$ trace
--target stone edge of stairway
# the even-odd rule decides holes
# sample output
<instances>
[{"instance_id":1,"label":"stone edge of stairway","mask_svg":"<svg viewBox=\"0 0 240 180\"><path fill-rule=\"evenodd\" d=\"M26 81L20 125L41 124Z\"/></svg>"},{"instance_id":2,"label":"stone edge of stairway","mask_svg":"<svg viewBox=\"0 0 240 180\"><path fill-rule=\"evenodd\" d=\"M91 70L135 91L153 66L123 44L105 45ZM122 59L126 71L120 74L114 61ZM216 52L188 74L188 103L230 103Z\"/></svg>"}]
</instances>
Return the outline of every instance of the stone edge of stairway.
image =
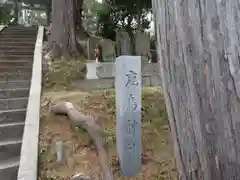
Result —
<instances>
[{"instance_id":1,"label":"stone edge of stairway","mask_svg":"<svg viewBox=\"0 0 240 180\"><path fill-rule=\"evenodd\" d=\"M19 169L18 174L18 180L37 180L38 176L38 152L39 132L40 110L41 87L42 75L42 51L43 41L44 29L43 25L38 27L38 32L35 47L34 54L34 58L32 72L32 76L28 103L24 131L21 152Z\"/></svg>"},{"instance_id":2,"label":"stone edge of stairway","mask_svg":"<svg viewBox=\"0 0 240 180\"><path fill-rule=\"evenodd\" d=\"M0 33L5 27L5 25L0 25Z\"/></svg>"}]
</instances>

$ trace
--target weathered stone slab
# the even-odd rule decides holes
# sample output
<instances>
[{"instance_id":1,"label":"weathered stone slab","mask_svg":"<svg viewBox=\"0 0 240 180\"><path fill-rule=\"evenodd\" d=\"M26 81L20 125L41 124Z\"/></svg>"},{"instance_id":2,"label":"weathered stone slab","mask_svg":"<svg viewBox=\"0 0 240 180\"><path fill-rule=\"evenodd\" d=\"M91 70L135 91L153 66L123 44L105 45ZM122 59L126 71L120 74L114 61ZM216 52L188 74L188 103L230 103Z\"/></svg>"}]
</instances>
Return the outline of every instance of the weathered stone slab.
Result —
<instances>
[{"instance_id":1,"label":"weathered stone slab","mask_svg":"<svg viewBox=\"0 0 240 180\"><path fill-rule=\"evenodd\" d=\"M133 176L137 175L140 170L141 166L141 56L121 56L117 58L116 63L115 87L116 91L116 109L117 129L116 127L117 135L117 149L118 155L120 162L121 171L124 176Z\"/></svg>"},{"instance_id":2,"label":"weathered stone slab","mask_svg":"<svg viewBox=\"0 0 240 180\"><path fill-rule=\"evenodd\" d=\"M124 29L121 29L117 32L116 37L117 53L118 56L123 55L130 55L132 54L131 47L131 41L129 35Z\"/></svg>"},{"instance_id":3,"label":"weathered stone slab","mask_svg":"<svg viewBox=\"0 0 240 180\"><path fill-rule=\"evenodd\" d=\"M141 56L147 56L150 51L150 37L146 34L144 32L138 31L137 32L135 36L135 47L136 55Z\"/></svg>"},{"instance_id":4,"label":"weathered stone slab","mask_svg":"<svg viewBox=\"0 0 240 180\"><path fill-rule=\"evenodd\" d=\"M101 48L102 46L102 51L103 61L106 62L114 62L116 58L115 47L116 43L108 39L102 39L100 42Z\"/></svg>"}]
</instances>

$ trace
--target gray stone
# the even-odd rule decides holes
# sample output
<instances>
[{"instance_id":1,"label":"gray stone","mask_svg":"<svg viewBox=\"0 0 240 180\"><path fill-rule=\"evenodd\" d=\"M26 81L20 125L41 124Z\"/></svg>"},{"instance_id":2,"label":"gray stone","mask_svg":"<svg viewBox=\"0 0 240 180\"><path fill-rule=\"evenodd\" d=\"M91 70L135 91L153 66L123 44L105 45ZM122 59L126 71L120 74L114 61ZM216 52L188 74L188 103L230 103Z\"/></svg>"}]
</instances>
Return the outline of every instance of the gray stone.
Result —
<instances>
[{"instance_id":1,"label":"gray stone","mask_svg":"<svg viewBox=\"0 0 240 180\"><path fill-rule=\"evenodd\" d=\"M142 86L151 86L151 76L142 76Z\"/></svg>"},{"instance_id":2,"label":"gray stone","mask_svg":"<svg viewBox=\"0 0 240 180\"><path fill-rule=\"evenodd\" d=\"M116 56L115 49L116 43L108 39L102 39L101 41L100 39L100 44L102 48L102 53L104 63L105 62L115 62Z\"/></svg>"},{"instance_id":3,"label":"gray stone","mask_svg":"<svg viewBox=\"0 0 240 180\"><path fill-rule=\"evenodd\" d=\"M2 124L0 124L0 140L3 141L15 139L21 139L23 134L24 128L24 122L20 122L20 123Z\"/></svg>"},{"instance_id":4,"label":"gray stone","mask_svg":"<svg viewBox=\"0 0 240 180\"><path fill-rule=\"evenodd\" d=\"M58 143L57 141L55 145L56 147L56 152L57 162L63 162L64 160L64 146L62 141L58 141Z\"/></svg>"},{"instance_id":5,"label":"gray stone","mask_svg":"<svg viewBox=\"0 0 240 180\"><path fill-rule=\"evenodd\" d=\"M16 140L18 141L8 141L0 142L0 160L1 162L4 161L8 160L12 158L16 158L20 156L21 147L22 141L20 140Z\"/></svg>"},{"instance_id":6,"label":"gray stone","mask_svg":"<svg viewBox=\"0 0 240 180\"><path fill-rule=\"evenodd\" d=\"M0 25L0 31L2 31L3 30L5 26L4 25Z\"/></svg>"},{"instance_id":7,"label":"gray stone","mask_svg":"<svg viewBox=\"0 0 240 180\"><path fill-rule=\"evenodd\" d=\"M0 165L0 176L2 180L16 180L17 174L18 174L19 164L19 158L13 158L15 159L11 159L6 161L2 161Z\"/></svg>"},{"instance_id":8,"label":"gray stone","mask_svg":"<svg viewBox=\"0 0 240 180\"><path fill-rule=\"evenodd\" d=\"M101 63L97 66L96 73L99 79L100 78L114 78L115 76L115 63Z\"/></svg>"},{"instance_id":9,"label":"gray stone","mask_svg":"<svg viewBox=\"0 0 240 180\"><path fill-rule=\"evenodd\" d=\"M15 98L28 97L29 93L29 88L24 88L26 89L0 89L0 99L4 99Z\"/></svg>"},{"instance_id":10,"label":"gray stone","mask_svg":"<svg viewBox=\"0 0 240 180\"><path fill-rule=\"evenodd\" d=\"M28 80L24 80L22 81L0 81L0 89L6 89L21 88L29 88L31 83L32 82Z\"/></svg>"},{"instance_id":11,"label":"gray stone","mask_svg":"<svg viewBox=\"0 0 240 180\"><path fill-rule=\"evenodd\" d=\"M131 40L128 33L123 29L121 29L117 32L116 37L117 52L117 56L124 55L130 55L132 54L131 47Z\"/></svg>"},{"instance_id":12,"label":"gray stone","mask_svg":"<svg viewBox=\"0 0 240 180\"><path fill-rule=\"evenodd\" d=\"M29 73L0 73L0 81L21 81L19 80L23 81L29 79L31 79L32 72L27 72Z\"/></svg>"},{"instance_id":13,"label":"gray stone","mask_svg":"<svg viewBox=\"0 0 240 180\"><path fill-rule=\"evenodd\" d=\"M28 102L28 98L26 97L22 97L24 98L18 98L4 99L0 99L0 109L2 110L17 109L23 109L27 108Z\"/></svg>"},{"instance_id":14,"label":"gray stone","mask_svg":"<svg viewBox=\"0 0 240 180\"><path fill-rule=\"evenodd\" d=\"M121 171L124 176L135 176L140 171L141 167L141 56L121 56L117 58L116 63L115 87L116 91L116 112L117 126L116 130L117 134L117 151L121 167Z\"/></svg>"},{"instance_id":15,"label":"gray stone","mask_svg":"<svg viewBox=\"0 0 240 180\"><path fill-rule=\"evenodd\" d=\"M150 75L151 81L151 86L158 86L162 85L161 81L161 77L158 75L159 76L153 75L151 77Z\"/></svg>"},{"instance_id":16,"label":"gray stone","mask_svg":"<svg viewBox=\"0 0 240 180\"><path fill-rule=\"evenodd\" d=\"M141 56L147 56L148 54L149 52L150 54L150 38L146 33L139 31L137 31L135 35L135 47L136 55Z\"/></svg>"},{"instance_id":17,"label":"gray stone","mask_svg":"<svg viewBox=\"0 0 240 180\"><path fill-rule=\"evenodd\" d=\"M21 109L17 110L13 109L15 110L0 111L0 124L8 123L12 123L25 122L26 113L26 109Z\"/></svg>"}]
</instances>

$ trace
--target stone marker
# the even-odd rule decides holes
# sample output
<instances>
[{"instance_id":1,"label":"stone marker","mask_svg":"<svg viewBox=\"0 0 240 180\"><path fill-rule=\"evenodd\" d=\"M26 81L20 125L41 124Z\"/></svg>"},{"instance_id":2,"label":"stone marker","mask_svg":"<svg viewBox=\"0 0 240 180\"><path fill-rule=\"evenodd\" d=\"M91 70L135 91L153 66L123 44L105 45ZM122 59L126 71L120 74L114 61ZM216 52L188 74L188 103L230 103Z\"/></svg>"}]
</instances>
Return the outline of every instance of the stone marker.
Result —
<instances>
[{"instance_id":1,"label":"stone marker","mask_svg":"<svg viewBox=\"0 0 240 180\"><path fill-rule=\"evenodd\" d=\"M135 47L136 55L139 56L147 56L150 51L150 38L147 34L143 33L145 32L137 31L135 37Z\"/></svg>"},{"instance_id":2,"label":"stone marker","mask_svg":"<svg viewBox=\"0 0 240 180\"><path fill-rule=\"evenodd\" d=\"M117 135L117 150L118 156L120 163L121 171L124 176L136 176L141 168L141 56L121 56L116 59L115 90L116 88L116 113L117 125L116 129Z\"/></svg>"},{"instance_id":3,"label":"stone marker","mask_svg":"<svg viewBox=\"0 0 240 180\"><path fill-rule=\"evenodd\" d=\"M125 55L129 55L133 54L131 52L131 40L128 33L123 29L121 29L117 32L116 37L117 50L117 54L118 56Z\"/></svg>"},{"instance_id":4,"label":"stone marker","mask_svg":"<svg viewBox=\"0 0 240 180\"><path fill-rule=\"evenodd\" d=\"M115 62L116 57L115 46L115 42L108 39L102 39L100 42L100 43L102 47L102 51L103 61L106 62Z\"/></svg>"},{"instance_id":5,"label":"stone marker","mask_svg":"<svg viewBox=\"0 0 240 180\"><path fill-rule=\"evenodd\" d=\"M57 162L62 162L64 159L64 146L62 141L57 141L56 144L56 148Z\"/></svg>"}]
</instances>

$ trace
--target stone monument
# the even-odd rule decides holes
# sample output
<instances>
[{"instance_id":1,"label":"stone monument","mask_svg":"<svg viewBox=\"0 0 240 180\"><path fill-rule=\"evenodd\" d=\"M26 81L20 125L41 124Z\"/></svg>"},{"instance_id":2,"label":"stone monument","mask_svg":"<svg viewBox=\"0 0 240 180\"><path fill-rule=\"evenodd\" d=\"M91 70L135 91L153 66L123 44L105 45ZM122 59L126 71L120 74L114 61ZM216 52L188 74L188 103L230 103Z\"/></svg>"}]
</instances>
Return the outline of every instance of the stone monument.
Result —
<instances>
[{"instance_id":1,"label":"stone monument","mask_svg":"<svg viewBox=\"0 0 240 180\"><path fill-rule=\"evenodd\" d=\"M128 33L124 30L122 29L118 31L116 36L117 50L117 54L118 56L125 55L130 55L132 54L131 49L131 40Z\"/></svg>"},{"instance_id":2,"label":"stone monument","mask_svg":"<svg viewBox=\"0 0 240 180\"><path fill-rule=\"evenodd\" d=\"M148 35L141 31L137 31L135 37L135 47L136 55L139 56L147 56L148 54L149 52L150 54L150 37Z\"/></svg>"},{"instance_id":3,"label":"stone monument","mask_svg":"<svg viewBox=\"0 0 240 180\"><path fill-rule=\"evenodd\" d=\"M124 176L136 176L141 168L141 56L121 56L116 59L115 90L116 88L116 113L117 125L116 129L117 133L117 150L118 156L120 163L121 171Z\"/></svg>"}]
</instances>

